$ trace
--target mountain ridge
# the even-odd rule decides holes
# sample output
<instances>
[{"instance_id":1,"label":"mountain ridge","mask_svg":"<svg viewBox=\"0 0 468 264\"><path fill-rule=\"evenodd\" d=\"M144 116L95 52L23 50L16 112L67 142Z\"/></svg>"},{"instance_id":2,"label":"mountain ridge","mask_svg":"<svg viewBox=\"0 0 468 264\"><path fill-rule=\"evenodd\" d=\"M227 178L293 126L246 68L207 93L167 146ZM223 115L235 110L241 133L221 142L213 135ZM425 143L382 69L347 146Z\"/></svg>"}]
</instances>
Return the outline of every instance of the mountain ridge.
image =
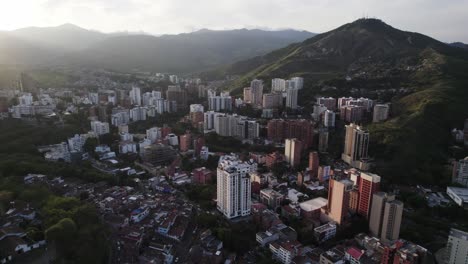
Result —
<instances>
[{"instance_id":1,"label":"mountain ridge","mask_svg":"<svg viewBox=\"0 0 468 264\"><path fill-rule=\"evenodd\" d=\"M21 53L25 54L21 60L5 55L0 62L4 64L18 64L69 65L99 67L118 70L127 70L137 69L149 71L184 73L212 68L235 61L266 53L294 42L301 41L315 34L305 31L286 30L280 31L246 30L247 29L197 32L169 35L156 36L138 33L134 34L104 33L89 30L70 24L65 24L57 27L30 27L7 32L0 32L4 39L10 37L9 42L28 43L29 51L24 44L21 51L15 49L15 45L8 45L5 53L17 54ZM44 54L35 54L29 62L26 58L34 53L34 49Z\"/></svg>"}]
</instances>

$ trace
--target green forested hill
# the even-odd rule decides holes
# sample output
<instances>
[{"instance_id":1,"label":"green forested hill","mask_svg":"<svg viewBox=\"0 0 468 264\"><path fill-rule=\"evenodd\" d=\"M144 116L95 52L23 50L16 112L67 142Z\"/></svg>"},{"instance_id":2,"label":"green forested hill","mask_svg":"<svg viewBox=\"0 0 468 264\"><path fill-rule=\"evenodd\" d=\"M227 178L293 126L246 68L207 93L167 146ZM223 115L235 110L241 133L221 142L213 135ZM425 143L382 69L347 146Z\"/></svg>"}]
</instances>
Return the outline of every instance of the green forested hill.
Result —
<instances>
[{"instance_id":1,"label":"green forested hill","mask_svg":"<svg viewBox=\"0 0 468 264\"><path fill-rule=\"evenodd\" d=\"M240 62L214 72L207 73L207 76L219 74L240 75L238 79L229 83L227 88L237 95L254 78L261 78L268 84L272 78L288 78L292 76L302 76L305 80L305 87L300 91L299 104L308 108L313 102L313 97L319 94L337 96L357 95L370 95L375 99L383 99L375 91L405 89L405 93L395 93L384 99L392 101L393 118L385 123L371 125L372 154L377 158L377 171L385 176L389 181L420 183L446 183L448 179L443 168L447 161L451 127L462 127L464 119L468 117L468 54L466 50L443 43L422 34L398 30L377 19L361 19L330 31L265 55Z\"/></svg>"}]
</instances>

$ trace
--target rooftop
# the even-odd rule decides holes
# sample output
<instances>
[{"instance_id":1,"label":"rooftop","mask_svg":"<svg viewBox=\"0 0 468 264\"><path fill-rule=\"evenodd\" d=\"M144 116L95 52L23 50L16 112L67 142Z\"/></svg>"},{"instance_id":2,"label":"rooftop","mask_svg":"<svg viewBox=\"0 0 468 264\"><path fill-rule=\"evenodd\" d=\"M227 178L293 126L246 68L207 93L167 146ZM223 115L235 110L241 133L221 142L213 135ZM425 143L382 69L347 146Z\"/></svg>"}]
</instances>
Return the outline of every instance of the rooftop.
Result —
<instances>
[{"instance_id":1,"label":"rooftop","mask_svg":"<svg viewBox=\"0 0 468 264\"><path fill-rule=\"evenodd\" d=\"M467 241L468 241L468 232L466 232L456 229L452 228L450 231L450 236L453 237Z\"/></svg>"},{"instance_id":2,"label":"rooftop","mask_svg":"<svg viewBox=\"0 0 468 264\"><path fill-rule=\"evenodd\" d=\"M468 201L468 188L452 187L447 187L447 191L449 190L461 198L465 201Z\"/></svg>"},{"instance_id":3,"label":"rooftop","mask_svg":"<svg viewBox=\"0 0 468 264\"><path fill-rule=\"evenodd\" d=\"M354 247L352 247L347 250L347 253L353 257L354 259L359 260L364 253L360 250Z\"/></svg>"},{"instance_id":4,"label":"rooftop","mask_svg":"<svg viewBox=\"0 0 468 264\"><path fill-rule=\"evenodd\" d=\"M314 211L323 207L327 205L328 201L327 199L320 197L319 197L300 203L299 205L302 210L307 211Z\"/></svg>"}]
</instances>

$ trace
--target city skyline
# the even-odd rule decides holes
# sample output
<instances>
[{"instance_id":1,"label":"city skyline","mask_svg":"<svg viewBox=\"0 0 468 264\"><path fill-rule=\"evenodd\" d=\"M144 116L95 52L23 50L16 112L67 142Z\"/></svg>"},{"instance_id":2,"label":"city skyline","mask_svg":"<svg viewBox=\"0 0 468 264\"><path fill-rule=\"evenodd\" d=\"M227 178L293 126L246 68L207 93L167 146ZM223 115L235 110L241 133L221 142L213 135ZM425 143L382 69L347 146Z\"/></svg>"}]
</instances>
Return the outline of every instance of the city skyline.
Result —
<instances>
[{"instance_id":1,"label":"city skyline","mask_svg":"<svg viewBox=\"0 0 468 264\"><path fill-rule=\"evenodd\" d=\"M206 1L189 2L180 0L174 1L122 0L117 1L91 0L77 2L73 1L43 0L37 1L21 0L4 4L0 13L0 30L13 30L31 26L48 27L71 23L84 28L105 32L144 32L154 35L187 33L206 28L216 30L247 28L268 29L288 29L305 30L316 33L326 32L342 24L351 22L361 17L373 17L378 18L396 27L425 34L444 42L468 41L468 36L464 33L464 25L468 23L468 18L465 14L468 9L468 3L458 0L451 0L450 3L431 0L427 1L395 1L389 2L364 0L342 1L308 1L298 0L291 2L278 0L272 1L258 0L253 2L241 1ZM265 5L271 10L283 10L276 17L267 12L263 12ZM427 20L427 16L433 19Z\"/></svg>"}]
</instances>

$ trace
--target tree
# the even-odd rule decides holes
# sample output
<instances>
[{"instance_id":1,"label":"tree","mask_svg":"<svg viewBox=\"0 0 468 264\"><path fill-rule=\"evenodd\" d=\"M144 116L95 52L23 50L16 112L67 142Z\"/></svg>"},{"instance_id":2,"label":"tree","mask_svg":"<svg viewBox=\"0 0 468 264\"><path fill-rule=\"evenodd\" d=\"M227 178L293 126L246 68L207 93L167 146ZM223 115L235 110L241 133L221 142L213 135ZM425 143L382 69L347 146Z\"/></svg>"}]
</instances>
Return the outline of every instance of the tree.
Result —
<instances>
[{"instance_id":1,"label":"tree","mask_svg":"<svg viewBox=\"0 0 468 264\"><path fill-rule=\"evenodd\" d=\"M60 220L57 224L53 225L46 230L45 233L46 240L50 243L54 244L56 246L57 252L60 258L70 259L74 251L75 240L77 231L77 228L75 223L72 219L68 218L63 218L65 219Z\"/></svg>"},{"instance_id":2,"label":"tree","mask_svg":"<svg viewBox=\"0 0 468 264\"><path fill-rule=\"evenodd\" d=\"M9 191L0 191L0 215L3 215L5 212L10 201L12 201L13 197L13 192Z\"/></svg>"},{"instance_id":3,"label":"tree","mask_svg":"<svg viewBox=\"0 0 468 264\"><path fill-rule=\"evenodd\" d=\"M92 153L93 153L97 145L98 147L98 139L96 138L88 138L83 146L84 151Z\"/></svg>"}]
</instances>

